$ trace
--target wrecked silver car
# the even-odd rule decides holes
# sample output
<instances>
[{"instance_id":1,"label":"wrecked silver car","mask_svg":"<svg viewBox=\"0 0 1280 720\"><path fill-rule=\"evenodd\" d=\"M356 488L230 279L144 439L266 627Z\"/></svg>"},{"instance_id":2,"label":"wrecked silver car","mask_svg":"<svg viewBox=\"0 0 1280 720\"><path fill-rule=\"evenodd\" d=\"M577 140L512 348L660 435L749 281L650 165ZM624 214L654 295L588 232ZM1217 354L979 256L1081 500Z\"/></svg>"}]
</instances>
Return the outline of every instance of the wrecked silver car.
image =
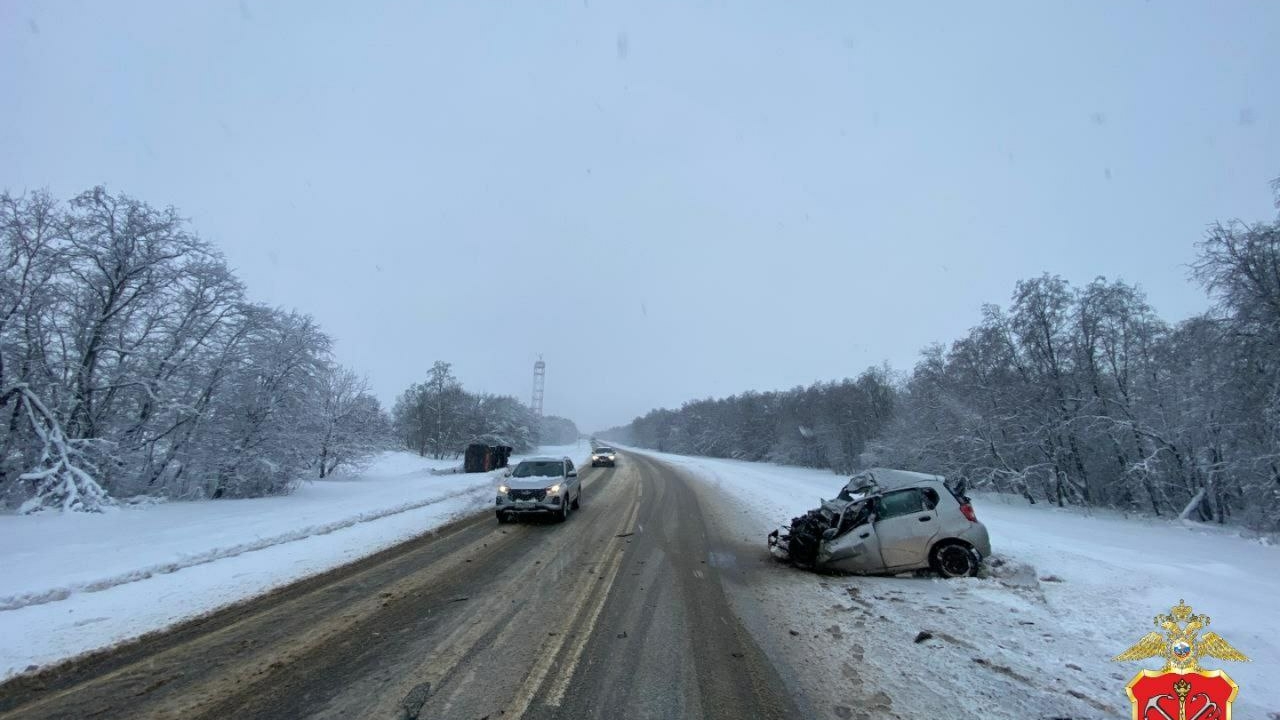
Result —
<instances>
[{"instance_id":1,"label":"wrecked silver car","mask_svg":"<svg viewBox=\"0 0 1280 720\"><path fill-rule=\"evenodd\" d=\"M864 574L897 573L929 568L946 578L976 575L982 559L991 553L987 529L978 519L963 487L952 487L942 476L876 467L853 476L834 499L822 501L820 507L793 519L788 526L770 533L768 541L772 554L799 567Z\"/></svg>"}]
</instances>

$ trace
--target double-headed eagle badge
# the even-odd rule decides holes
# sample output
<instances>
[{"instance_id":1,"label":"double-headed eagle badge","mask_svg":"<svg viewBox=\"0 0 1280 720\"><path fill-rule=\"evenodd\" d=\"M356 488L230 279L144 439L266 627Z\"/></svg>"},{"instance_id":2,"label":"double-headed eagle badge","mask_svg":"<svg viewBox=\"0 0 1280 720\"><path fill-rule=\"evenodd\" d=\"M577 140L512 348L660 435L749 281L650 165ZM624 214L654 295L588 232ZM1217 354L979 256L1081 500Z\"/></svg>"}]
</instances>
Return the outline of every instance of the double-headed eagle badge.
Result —
<instances>
[{"instance_id":1,"label":"double-headed eagle badge","mask_svg":"<svg viewBox=\"0 0 1280 720\"><path fill-rule=\"evenodd\" d=\"M1164 658L1165 664L1160 671L1142 670L1125 687L1133 708L1132 720L1231 720L1231 707L1240 688L1222 670L1205 670L1199 666L1201 658L1210 657L1228 661L1247 662L1247 657L1215 632L1200 632L1211 623L1207 615L1193 613L1192 608L1181 600L1169 613L1157 615L1153 623L1162 631L1150 632L1126 651L1115 657L1113 661L1133 661L1156 657Z\"/></svg>"},{"instance_id":2,"label":"double-headed eagle badge","mask_svg":"<svg viewBox=\"0 0 1280 720\"><path fill-rule=\"evenodd\" d=\"M1219 635L1213 632L1207 632L1197 638L1199 632L1212 622L1207 615L1193 613L1193 609L1181 600L1169 613L1157 615L1153 623L1164 632L1150 632L1129 649L1115 657L1113 661L1133 661L1162 656L1166 663L1162 671L1188 672L1197 671L1199 657L1212 657L1227 661L1248 662L1249 658L1232 646Z\"/></svg>"}]
</instances>

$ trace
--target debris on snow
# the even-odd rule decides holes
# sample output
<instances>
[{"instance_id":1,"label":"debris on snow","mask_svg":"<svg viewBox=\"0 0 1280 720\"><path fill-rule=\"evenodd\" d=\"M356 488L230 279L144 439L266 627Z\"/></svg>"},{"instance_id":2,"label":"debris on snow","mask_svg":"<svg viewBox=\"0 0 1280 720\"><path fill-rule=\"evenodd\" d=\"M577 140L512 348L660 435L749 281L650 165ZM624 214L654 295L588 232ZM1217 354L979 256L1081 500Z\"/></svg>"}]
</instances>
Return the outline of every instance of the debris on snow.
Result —
<instances>
[{"instance_id":1,"label":"debris on snow","mask_svg":"<svg viewBox=\"0 0 1280 720\"><path fill-rule=\"evenodd\" d=\"M1280 594L1280 549L1232 529L1130 517L1095 509L1087 514L1001 496L973 494L977 515L987 526L999 553L990 558L986 576L943 581L930 577L861 577L848 585L778 567L761 547L744 616L751 632L804 672L794 679L809 696L851 709L852 716L898 718L979 716L999 720L1118 717L1129 710L1123 686L1136 670L1109 661L1131 638L1146 632L1155 613L1182 597L1211 611L1217 628L1249 653L1254 662L1231 667L1231 675L1243 688L1235 707L1240 717L1264 717L1280 704L1280 686L1267 680L1280 674L1280 639L1265 632L1274 598ZM751 538L769 532L778 517L795 517L809 508L810 498L829 496L842 478L829 472L767 464L642 452L672 464L693 480L710 518L736 537ZM840 640L825 632L837 612L844 630ZM924 628L934 637L906 644ZM766 609L758 624L749 620L762 604Z\"/></svg>"}]
</instances>

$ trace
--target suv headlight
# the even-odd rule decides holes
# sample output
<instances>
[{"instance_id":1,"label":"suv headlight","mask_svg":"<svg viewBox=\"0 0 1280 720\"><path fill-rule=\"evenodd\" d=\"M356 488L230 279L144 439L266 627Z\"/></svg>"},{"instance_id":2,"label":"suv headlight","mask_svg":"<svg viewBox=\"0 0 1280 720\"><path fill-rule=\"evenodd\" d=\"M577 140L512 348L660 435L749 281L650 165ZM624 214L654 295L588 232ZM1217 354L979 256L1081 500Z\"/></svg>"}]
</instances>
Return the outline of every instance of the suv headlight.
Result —
<instances>
[{"instance_id":1,"label":"suv headlight","mask_svg":"<svg viewBox=\"0 0 1280 720\"><path fill-rule=\"evenodd\" d=\"M509 492L510 488L504 484L497 488L499 494L506 494Z\"/></svg>"},{"instance_id":2,"label":"suv headlight","mask_svg":"<svg viewBox=\"0 0 1280 720\"><path fill-rule=\"evenodd\" d=\"M547 488L547 492L551 494L557 494L561 488L561 484L558 483L554 485Z\"/></svg>"}]
</instances>

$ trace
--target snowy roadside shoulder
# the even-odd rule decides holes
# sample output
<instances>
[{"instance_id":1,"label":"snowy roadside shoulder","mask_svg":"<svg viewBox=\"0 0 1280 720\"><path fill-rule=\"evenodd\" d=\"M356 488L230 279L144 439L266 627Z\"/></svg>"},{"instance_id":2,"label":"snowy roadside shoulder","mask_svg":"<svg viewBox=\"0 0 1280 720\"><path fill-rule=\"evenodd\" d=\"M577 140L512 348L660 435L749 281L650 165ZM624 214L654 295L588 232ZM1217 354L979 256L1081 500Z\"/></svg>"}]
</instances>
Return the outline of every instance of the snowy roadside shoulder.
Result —
<instances>
[{"instance_id":1,"label":"snowy roadside shoulder","mask_svg":"<svg viewBox=\"0 0 1280 720\"><path fill-rule=\"evenodd\" d=\"M458 464L454 461L432 461L407 453L386 453L359 475L309 482L288 497L129 506L96 516L76 513L0 517L0 579L0 677L6 678L58 661L111 646L273 590L288 583L341 566L489 507L497 474L440 474ZM540 448L538 454L567 455L577 461L589 457L589 450L574 446Z\"/></svg>"},{"instance_id":2,"label":"snowy roadside shoulder","mask_svg":"<svg viewBox=\"0 0 1280 720\"><path fill-rule=\"evenodd\" d=\"M743 613L761 618L753 627L796 673L792 679L815 703L814 715L842 719L866 717L1116 718L1129 716L1124 686L1144 665L1109 661L1151 629L1151 619L1182 599L1213 618L1213 629L1253 658L1249 664L1219 663L1242 687L1236 707L1240 717L1280 717L1280 688L1268 680L1280 676L1280 642L1266 631L1280 588L1280 548L1220 528L1060 509L1001 497L975 495L976 512L991 532L994 556L984 577L948 581L928 576L858 577L815 575L766 560L765 533L835 493L843 479L829 472L756 463L642 452L682 469L699 483L716 524L740 554L750 554L752 573L734 596Z\"/></svg>"}]
</instances>

